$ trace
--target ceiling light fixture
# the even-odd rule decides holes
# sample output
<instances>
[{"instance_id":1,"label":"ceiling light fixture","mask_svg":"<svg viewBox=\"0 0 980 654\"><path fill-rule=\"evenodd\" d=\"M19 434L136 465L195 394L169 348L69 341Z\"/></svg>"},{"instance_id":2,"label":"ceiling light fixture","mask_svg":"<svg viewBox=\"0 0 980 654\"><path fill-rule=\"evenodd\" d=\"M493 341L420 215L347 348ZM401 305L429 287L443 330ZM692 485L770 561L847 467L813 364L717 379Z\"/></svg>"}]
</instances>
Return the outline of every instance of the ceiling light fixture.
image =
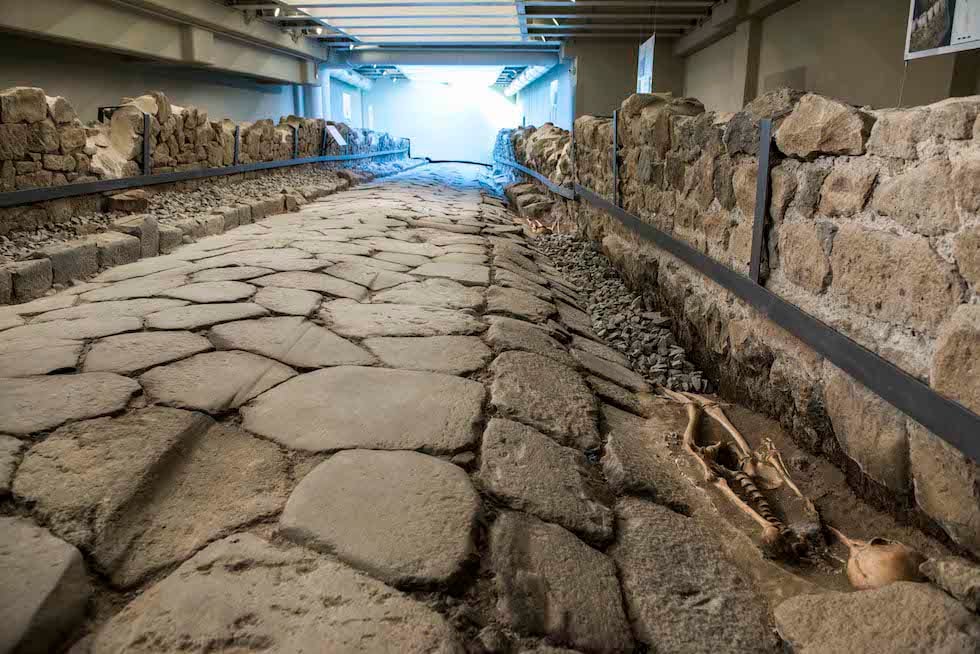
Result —
<instances>
[{"instance_id":1,"label":"ceiling light fixture","mask_svg":"<svg viewBox=\"0 0 980 654\"><path fill-rule=\"evenodd\" d=\"M560 27L560 24L557 19L553 18L552 19L554 25Z\"/></svg>"},{"instance_id":2,"label":"ceiling light fixture","mask_svg":"<svg viewBox=\"0 0 980 654\"><path fill-rule=\"evenodd\" d=\"M279 17L281 13L281 9L280 7L276 7L273 12L273 16L275 17Z\"/></svg>"},{"instance_id":3,"label":"ceiling light fixture","mask_svg":"<svg viewBox=\"0 0 980 654\"><path fill-rule=\"evenodd\" d=\"M323 28L318 26L318 27L315 28L315 33L318 35L322 35L323 31Z\"/></svg>"}]
</instances>

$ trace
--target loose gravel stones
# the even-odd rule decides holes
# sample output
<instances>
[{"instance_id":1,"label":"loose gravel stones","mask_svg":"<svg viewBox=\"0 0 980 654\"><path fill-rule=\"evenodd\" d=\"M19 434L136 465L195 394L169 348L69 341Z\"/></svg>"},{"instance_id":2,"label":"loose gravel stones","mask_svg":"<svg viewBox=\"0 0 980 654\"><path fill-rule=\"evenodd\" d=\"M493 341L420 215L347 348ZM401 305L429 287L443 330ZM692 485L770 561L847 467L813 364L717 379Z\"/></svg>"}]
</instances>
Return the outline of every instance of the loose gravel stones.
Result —
<instances>
[{"instance_id":1,"label":"loose gravel stones","mask_svg":"<svg viewBox=\"0 0 980 654\"><path fill-rule=\"evenodd\" d=\"M252 296L256 289L252 285L236 281L215 281L194 283L179 287L160 293L167 297L186 300L198 303L209 303L232 302L243 300Z\"/></svg>"},{"instance_id":2,"label":"loose gravel stones","mask_svg":"<svg viewBox=\"0 0 980 654\"><path fill-rule=\"evenodd\" d=\"M440 372L448 374L462 375L482 369L491 360L491 352L478 337L468 336L432 336L434 337L376 338L366 339L362 344L371 350L386 366L401 369Z\"/></svg>"},{"instance_id":3,"label":"loose gravel stones","mask_svg":"<svg viewBox=\"0 0 980 654\"><path fill-rule=\"evenodd\" d=\"M300 317L274 317L228 323L214 327L209 334L210 339L219 350L246 350L298 368L314 368L341 365L372 365L376 359L363 349L319 326Z\"/></svg>"},{"instance_id":4,"label":"loose gravel stones","mask_svg":"<svg viewBox=\"0 0 980 654\"><path fill-rule=\"evenodd\" d=\"M146 320L146 326L151 329L191 330L216 324L249 318L253 318L267 315L266 309L254 303L228 303L224 304L202 304L170 309L149 315Z\"/></svg>"},{"instance_id":5,"label":"loose gravel stones","mask_svg":"<svg viewBox=\"0 0 980 654\"><path fill-rule=\"evenodd\" d=\"M879 589L849 593L835 592L798 596L784 602L774 609L778 633L793 651L809 653L856 652L872 654L890 654L896 652L945 652L959 654L973 654L980 642L980 620L954 599L929 584L910 582L896 582Z\"/></svg>"},{"instance_id":6,"label":"loose gravel stones","mask_svg":"<svg viewBox=\"0 0 980 654\"><path fill-rule=\"evenodd\" d=\"M490 318L490 327L485 337L495 351L518 350L535 353L552 359L571 368L575 368L576 362L561 344L540 327L531 323L511 318L495 316Z\"/></svg>"},{"instance_id":7,"label":"loose gravel stones","mask_svg":"<svg viewBox=\"0 0 980 654\"><path fill-rule=\"evenodd\" d=\"M299 272L283 272L250 280L255 284L262 286L271 286L315 291L338 297L361 301L368 296L368 290L364 287L342 279L319 273L297 271Z\"/></svg>"},{"instance_id":8,"label":"loose gravel stones","mask_svg":"<svg viewBox=\"0 0 980 654\"><path fill-rule=\"evenodd\" d=\"M713 544L695 521L661 506L643 500L630 498L617 503L616 543L607 551L618 567L627 608L637 639L655 651L680 651L701 654L713 654L719 651L767 653L775 651L767 604L751 588L747 581Z\"/></svg>"},{"instance_id":9,"label":"loose gravel stones","mask_svg":"<svg viewBox=\"0 0 980 654\"><path fill-rule=\"evenodd\" d=\"M491 286L487 293L487 312L504 314L535 322L547 320L556 311L554 305L526 292L520 290L498 286Z\"/></svg>"},{"instance_id":10,"label":"loose gravel stones","mask_svg":"<svg viewBox=\"0 0 980 654\"><path fill-rule=\"evenodd\" d=\"M13 517L0 517L0 615L4 616L0 630L0 645L4 652L38 653L58 650L62 639L69 635L84 618L86 606L91 590L82 557L77 549L24 519Z\"/></svg>"},{"instance_id":11,"label":"loose gravel stones","mask_svg":"<svg viewBox=\"0 0 980 654\"><path fill-rule=\"evenodd\" d=\"M294 370L276 361L247 352L239 351L207 352L169 365L157 367L142 375L139 380L151 401L171 406L214 412L219 412L238 407L246 402L296 375ZM220 375L212 374L218 370L222 371Z\"/></svg>"},{"instance_id":12,"label":"loose gravel stones","mask_svg":"<svg viewBox=\"0 0 980 654\"><path fill-rule=\"evenodd\" d=\"M372 298L372 303L385 303L443 307L453 309L475 309L481 307L484 303L484 297L481 289L467 287L454 281L446 279L431 279L420 282L409 282L376 294Z\"/></svg>"},{"instance_id":13,"label":"loose gravel stones","mask_svg":"<svg viewBox=\"0 0 980 654\"><path fill-rule=\"evenodd\" d=\"M270 286L260 289L252 299L253 302L275 313L302 316L310 316L320 305L323 296L311 291Z\"/></svg>"},{"instance_id":14,"label":"loose gravel stones","mask_svg":"<svg viewBox=\"0 0 980 654\"><path fill-rule=\"evenodd\" d=\"M329 328L342 336L361 337L390 336L429 336L458 334L465 335L481 333L487 326L479 320L464 312L436 307L399 304L360 304L350 301L337 300L323 305L320 315Z\"/></svg>"},{"instance_id":15,"label":"loose gravel stones","mask_svg":"<svg viewBox=\"0 0 980 654\"><path fill-rule=\"evenodd\" d=\"M473 534L480 505L478 496L465 472L455 465L417 452L391 452L356 450L337 454L305 476L290 497L280 521L282 532L291 540L334 553L342 560L388 583L401 587L440 584L450 581L474 552Z\"/></svg>"},{"instance_id":16,"label":"loose gravel stones","mask_svg":"<svg viewBox=\"0 0 980 654\"><path fill-rule=\"evenodd\" d=\"M244 428L292 448L313 451L330 451L359 448L420 450L435 453L454 452L470 447L477 439L485 391L483 384L455 377L432 373L344 366L304 374L264 394L243 410Z\"/></svg>"},{"instance_id":17,"label":"loose gravel stones","mask_svg":"<svg viewBox=\"0 0 980 654\"><path fill-rule=\"evenodd\" d=\"M534 427L563 444L583 449L598 447L599 437L596 425L597 409L594 397L589 389L575 371L548 358L535 354L523 352L504 352L492 363L490 369L493 374L491 393L492 403L501 416L514 419Z\"/></svg>"},{"instance_id":18,"label":"loose gravel stones","mask_svg":"<svg viewBox=\"0 0 980 654\"><path fill-rule=\"evenodd\" d=\"M38 338L22 340L0 341L0 378L45 375L55 372L74 369L85 345L81 341L61 339Z\"/></svg>"},{"instance_id":19,"label":"loose gravel stones","mask_svg":"<svg viewBox=\"0 0 980 654\"><path fill-rule=\"evenodd\" d=\"M131 396L139 391L139 384L128 378L108 373L88 373L75 375L62 375L8 379L0 379L0 433L27 434L56 427L70 420L81 420L111 413L124 409Z\"/></svg>"},{"instance_id":20,"label":"loose gravel stones","mask_svg":"<svg viewBox=\"0 0 980 654\"><path fill-rule=\"evenodd\" d=\"M95 342L86 356L83 368L84 372L114 372L122 374L129 374L188 357L212 349L211 343L201 336L185 331L144 332L111 336Z\"/></svg>"},{"instance_id":21,"label":"loose gravel stones","mask_svg":"<svg viewBox=\"0 0 980 654\"><path fill-rule=\"evenodd\" d=\"M485 489L510 507L530 513L546 521L556 523L590 541L602 542L612 538L613 512L604 505L598 495L603 483L589 468L587 460L581 452L559 445L549 438L530 428L510 420L492 419L484 432L479 477Z\"/></svg>"},{"instance_id":22,"label":"loose gravel stones","mask_svg":"<svg viewBox=\"0 0 980 654\"><path fill-rule=\"evenodd\" d=\"M25 443L16 438L4 435L0 435L0 498L4 497L10 492L14 471L19 460L19 455L26 446Z\"/></svg>"},{"instance_id":23,"label":"loose gravel stones","mask_svg":"<svg viewBox=\"0 0 980 654\"><path fill-rule=\"evenodd\" d=\"M463 650L451 628L438 613L382 584L339 563L302 548L280 549L247 532L214 542L132 602L98 631L92 645L93 654L124 652L144 653L181 650L206 651L219 643L237 643L244 647L293 654L318 651L336 652L389 651L410 654L462 654Z\"/></svg>"},{"instance_id":24,"label":"loose gravel stones","mask_svg":"<svg viewBox=\"0 0 980 654\"><path fill-rule=\"evenodd\" d=\"M503 622L520 633L545 636L552 640L588 652L610 653L632 651L633 641L623 607L615 566L609 558L586 545L565 529L517 512L502 512L490 530L491 554L498 597L497 609Z\"/></svg>"},{"instance_id":25,"label":"loose gravel stones","mask_svg":"<svg viewBox=\"0 0 980 654\"><path fill-rule=\"evenodd\" d=\"M413 275L425 277L445 278L450 279L466 286L487 286L489 282L489 270L486 266L454 263L429 263L412 270Z\"/></svg>"}]
</instances>

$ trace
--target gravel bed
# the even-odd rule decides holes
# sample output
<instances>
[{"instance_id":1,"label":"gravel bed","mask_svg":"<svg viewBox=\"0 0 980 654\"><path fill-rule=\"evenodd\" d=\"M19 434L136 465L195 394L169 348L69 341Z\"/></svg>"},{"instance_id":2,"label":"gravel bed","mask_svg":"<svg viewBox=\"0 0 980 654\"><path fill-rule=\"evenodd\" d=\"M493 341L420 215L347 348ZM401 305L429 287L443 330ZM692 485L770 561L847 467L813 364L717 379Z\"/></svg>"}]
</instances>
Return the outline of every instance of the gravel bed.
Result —
<instances>
[{"instance_id":1,"label":"gravel bed","mask_svg":"<svg viewBox=\"0 0 980 654\"><path fill-rule=\"evenodd\" d=\"M579 286L588 299L586 310L590 313L595 333L628 358L634 370L651 381L671 389L705 393L712 391L711 385L702 373L686 357L685 351L677 342L670 329L670 319L657 311L648 298L644 298L628 289L613 266L603 254L595 250L591 243L567 235L551 234L537 237L534 242L536 247L551 258L556 266L570 281Z\"/></svg>"},{"instance_id":2,"label":"gravel bed","mask_svg":"<svg viewBox=\"0 0 980 654\"><path fill-rule=\"evenodd\" d=\"M149 208L145 213L155 216L160 223L167 223L199 215L205 215L215 208L237 203L263 199L280 192L285 188L325 185L338 181L337 168L328 164L307 167L302 170L285 168L272 170L257 178L230 184L220 178L202 180L198 188L193 190L153 192L152 187L148 187ZM48 245L106 231L111 223L129 214L118 212L99 212L75 215L66 223L47 225L32 231L16 232L5 236L0 234L0 264L29 258L38 249ZM395 173L409 165L414 165L415 161L399 160L390 162L367 162L347 169L370 173L378 177Z\"/></svg>"}]
</instances>

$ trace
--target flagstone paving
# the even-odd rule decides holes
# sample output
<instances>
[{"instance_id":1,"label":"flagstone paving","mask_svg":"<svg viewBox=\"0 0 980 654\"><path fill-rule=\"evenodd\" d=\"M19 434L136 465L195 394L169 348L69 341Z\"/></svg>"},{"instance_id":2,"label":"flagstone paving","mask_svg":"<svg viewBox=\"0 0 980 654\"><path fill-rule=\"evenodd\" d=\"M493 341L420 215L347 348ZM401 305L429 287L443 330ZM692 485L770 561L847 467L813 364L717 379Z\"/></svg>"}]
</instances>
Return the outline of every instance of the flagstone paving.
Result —
<instances>
[{"instance_id":1,"label":"flagstone paving","mask_svg":"<svg viewBox=\"0 0 980 654\"><path fill-rule=\"evenodd\" d=\"M296 211L187 244L170 255L112 268L91 282L0 313L0 651L143 652L320 652L475 653L684 651L685 636L698 643L688 651L776 651L772 619L753 589L678 507L690 505L666 444L649 451L641 417L647 385L617 352L596 341L577 291L526 241L513 216L474 166L431 165L307 204ZM786 627L800 643L816 636ZM673 563L689 567L671 580Z\"/></svg>"}]
</instances>

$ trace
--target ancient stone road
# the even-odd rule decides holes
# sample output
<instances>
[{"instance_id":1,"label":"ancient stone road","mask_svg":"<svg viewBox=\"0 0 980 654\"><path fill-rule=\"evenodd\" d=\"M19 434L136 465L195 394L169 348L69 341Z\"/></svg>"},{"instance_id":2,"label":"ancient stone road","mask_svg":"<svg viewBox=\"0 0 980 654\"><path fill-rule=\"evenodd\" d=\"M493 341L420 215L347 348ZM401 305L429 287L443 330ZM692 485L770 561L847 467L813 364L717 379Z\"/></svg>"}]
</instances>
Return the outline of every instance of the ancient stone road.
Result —
<instances>
[{"instance_id":1,"label":"ancient stone road","mask_svg":"<svg viewBox=\"0 0 980 654\"><path fill-rule=\"evenodd\" d=\"M175 253L108 270L93 281L31 303L0 309L0 492L0 524L0 651L56 651L78 641L71 652L547 652L716 651L767 652L777 647L769 607L697 522L669 508L703 503L670 464L668 452L646 444L642 419L618 408L636 407L648 385L593 335L578 293L524 239L501 202L477 182L478 168L446 165L425 167L185 246Z\"/></svg>"}]
</instances>

